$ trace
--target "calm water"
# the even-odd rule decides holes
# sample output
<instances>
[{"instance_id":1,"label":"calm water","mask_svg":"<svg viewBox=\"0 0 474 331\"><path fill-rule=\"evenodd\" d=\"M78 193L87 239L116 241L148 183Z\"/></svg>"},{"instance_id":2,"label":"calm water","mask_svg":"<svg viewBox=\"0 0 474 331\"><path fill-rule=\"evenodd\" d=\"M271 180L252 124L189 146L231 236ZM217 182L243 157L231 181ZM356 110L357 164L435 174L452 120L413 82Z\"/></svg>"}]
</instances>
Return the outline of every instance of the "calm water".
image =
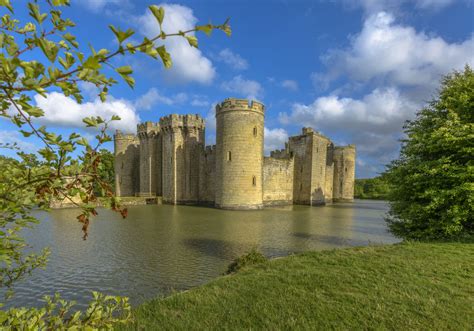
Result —
<instances>
[{"instance_id":1,"label":"calm water","mask_svg":"<svg viewBox=\"0 0 474 331\"><path fill-rule=\"evenodd\" d=\"M41 215L43 221L32 231L26 234L27 241L37 248L47 246L51 247L51 256L46 270L35 271L33 275L16 287L16 295L9 305L39 305L43 295L59 291L63 297L83 303L90 300L90 290L97 290L108 294L130 296L133 304L137 304L147 299L168 293L172 290L181 290L202 284L223 273L232 259L256 246L268 257L284 256L296 252L327 249L338 247L366 245L370 243L392 243L398 241L388 233L383 218L388 206L384 202L364 200L349 204L339 204L323 207L294 206L286 208L267 209L262 211L226 211L207 208L184 206L138 206L129 208L129 216L125 220L109 210L101 210L98 217L91 222L90 233L87 241L83 241L79 223L75 219L79 210L69 209L57 210Z\"/></svg>"}]
</instances>

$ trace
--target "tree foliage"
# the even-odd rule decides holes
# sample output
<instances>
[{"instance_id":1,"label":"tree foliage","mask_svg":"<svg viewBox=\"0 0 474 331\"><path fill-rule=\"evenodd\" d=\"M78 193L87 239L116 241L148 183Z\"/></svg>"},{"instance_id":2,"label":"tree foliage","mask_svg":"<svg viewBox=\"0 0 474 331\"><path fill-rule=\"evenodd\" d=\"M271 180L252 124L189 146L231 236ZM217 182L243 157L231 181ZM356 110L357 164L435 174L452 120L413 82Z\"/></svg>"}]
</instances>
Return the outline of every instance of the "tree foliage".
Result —
<instances>
[{"instance_id":1,"label":"tree foliage","mask_svg":"<svg viewBox=\"0 0 474 331\"><path fill-rule=\"evenodd\" d=\"M474 230L474 71L467 65L462 73L456 71L442 79L439 95L425 108L418 112L415 120L406 122L405 131L407 138L403 140L400 157L388 167L387 178L392 188L389 198L391 205L388 225L394 234L401 237L415 239L450 238L473 234Z\"/></svg>"},{"instance_id":2,"label":"tree foliage","mask_svg":"<svg viewBox=\"0 0 474 331\"><path fill-rule=\"evenodd\" d=\"M146 37L137 43L128 42L135 33L133 29L123 29L110 25L111 32L117 40L117 49L95 48L91 45L86 48L82 47L73 33L74 22L63 17L62 6L70 6L69 0L48 0L27 2L26 8L14 8L12 0L0 0L0 116L11 122L26 139L36 137L43 145L36 153L26 154L13 145L0 143L0 148L18 150L18 160L0 158L0 268L1 272L0 287L11 288L15 282L37 268L45 265L47 258L47 250L38 254L25 252L27 245L20 235L21 230L38 222L33 213L37 209L48 209L50 201L68 199L82 209L77 218L82 224L85 240L91 217L97 215L96 204L98 193L107 198L107 206L126 217L127 213L114 196L110 178L110 156L100 150L103 144L113 139L107 131L111 121L121 120L117 115L107 118L85 116L83 120L85 126L97 132L94 145L75 131L65 137L37 124L44 113L33 101L33 96L38 94L46 98L51 91L59 91L81 103L83 98L78 84L82 82L93 83L98 89L100 99L105 102L110 88L120 79L133 88L135 83L132 66L117 66L111 60L120 57L141 54L160 61L167 69L172 65L172 59L163 43L164 39L173 37L186 38L192 48L199 45L194 33L200 31L210 34L214 29L220 29L230 36L231 30L227 21L220 25L205 24L186 31L165 32L161 27L166 14L163 8L155 5L148 6L155 17L160 31L156 36ZM22 22L16 18L16 10L27 9L30 21ZM80 196L80 202L72 201L73 196ZM21 312L16 311L11 313L28 316Z\"/></svg>"},{"instance_id":3,"label":"tree foliage","mask_svg":"<svg viewBox=\"0 0 474 331\"><path fill-rule=\"evenodd\" d=\"M355 198L361 199L365 199L386 200L388 197L390 187L384 175L382 175L377 177L365 179L356 179L355 182L354 194Z\"/></svg>"}]
</instances>

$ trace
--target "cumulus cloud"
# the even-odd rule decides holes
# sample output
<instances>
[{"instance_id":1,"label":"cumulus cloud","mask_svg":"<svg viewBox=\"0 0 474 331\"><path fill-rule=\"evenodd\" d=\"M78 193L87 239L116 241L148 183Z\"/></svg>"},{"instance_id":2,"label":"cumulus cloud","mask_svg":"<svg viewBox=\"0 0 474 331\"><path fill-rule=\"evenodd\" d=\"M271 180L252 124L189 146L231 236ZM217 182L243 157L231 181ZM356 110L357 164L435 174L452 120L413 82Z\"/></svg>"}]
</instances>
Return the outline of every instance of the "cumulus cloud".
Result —
<instances>
[{"instance_id":1,"label":"cumulus cloud","mask_svg":"<svg viewBox=\"0 0 474 331\"><path fill-rule=\"evenodd\" d=\"M343 50L334 50L325 55L323 59L330 69L323 79L332 80L346 74L356 80L365 82L375 79L383 83L408 86L427 86L431 88L436 86L442 75L447 73L454 69L462 69L465 64L474 64L474 35L461 43L449 43L440 37L432 37L422 32L417 32L413 27L396 24L393 15L386 12L380 12L371 16L365 21L362 31L352 39L350 47Z\"/></svg>"},{"instance_id":2,"label":"cumulus cloud","mask_svg":"<svg viewBox=\"0 0 474 331\"><path fill-rule=\"evenodd\" d=\"M225 91L237 94L238 95L250 99L260 100L263 96L263 87L257 81L249 80L245 79L240 75L234 77L229 81L223 82L220 87Z\"/></svg>"},{"instance_id":3,"label":"cumulus cloud","mask_svg":"<svg viewBox=\"0 0 474 331\"><path fill-rule=\"evenodd\" d=\"M230 49L226 48L219 52L218 57L217 55L217 60L222 62L228 65L232 68L236 70L246 70L248 67L248 62L238 54L234 53Z\"/></svg>"},{"instance_id":4,"label":"cumulus cloud","mask_svg":"<svg viewBox=\"0 0 474 331\"><path fill-rule=\"evenodd\" d=\"M187 101L188 97L186 93L179 93L169 97L160 94L156 88L150 88L147 92L135 100L134 105L138 110L148 110L152 109L155 105L159 104L170 105L181 104Z\"/></svg>"},{"instance_id":5,"label":"cumulus cloud","mask_svg":"<svg viewBox=\"0 0 474 331\"><path fill-rule=\"evenodd\" d=\"M414 102L407 98L395 87L388 88L378 88L358 99L333 95L320 97L310 104L294 103L289 113L279 113L279 120L283 125L296 124L300 126L310 126L322 131L331 136L337 133L344 136L346 141L335 141L340 144L354 143L357 147L358 159L365 160L368 165L357 170L358 176L375 175L373 169L377 168L380 173L388 163L397 156L399 149L399 141L403 125L406 120L413 118L415 112L421 105Z\"/></svg>"},{"instance_id":6,"label":"cumulus cloud","mask_svg":"<svg viewBox=\"0 0 474 331\"><path fill-rule=\"evenodd\" d=\"M105 119L109 119L114 115L120 116L121 120L111 122L111 129L116 129L131 133L136 131L136 125L139 123L140 119L133 104L126 100L109 98L109 100L103 103L97 99L93 101L80 104L73 99L57 92L48 93L46 98L39 95L34 96L35 103L44 111L45 115L37 120L43 124L48 124L60 126L83 128L85 127L82 121L83 117L96 116L100 116Z\"/></svg>"},{"instance_id":7,"label":"cumulus cloud","mask_svg":"<svg viewBox=\"0 0 474 331\"><path fill-rule=\"evenodd\" d=\"M288 134L285 130L281 128L269 129L265 127L264 130L264 149L265 155L269 155L271 151L284 148L285 144L288 140Z\"/></svg>"},{"instance_id":8,"label":"cumulus cloud","mask_svg":"<svg viewBox=\"0 0 474 331\"><path fill-rule=\"evenodd\" d=\"M279 121L284 124L296 123L307 124L320 128L360 132L368 131L373 132L399 132L405 120L412 117L418 105L407 99L396 88L392 88L376 89L359 99L348 98L335 95L325 96L317 98L313 103L307 105L299 103L293 105L290 113L279 113Z\"/></svg>"},{"instance_id":9,"label":"cumulus cloud","mask_svg":"<svg viewBox=\"0 0 474 331\"><path fill-rule=\"evenodd\" d=\"M212 62L198 49L190 46L185 38L177 37L166 38L164 43L173 61L173 67L164 71L165 78L170 82L179 83L196 82L206 84L211 83L215 76L216 72ZM163 30L168 33L193 29L198 20L194 15L192 9L185 6L173 4L162 4L165 10L165 17L163 23ZM145 14L137 18L137 23L142 34L148 37L153 37L160 33L159 26L155 17L148 10Z\"/></svg>"},{"instance_id":10,"label":"cumulus cloud","mask_svg":"<svg viewBox=\"0 0 474 331\"><path fill-rule=\"evenodd\" d=\"M299 89L298 84L296 81L292 80L284 80L281 82L281 86L291 91L297 91Z\"/></svg>"}]
</instances>

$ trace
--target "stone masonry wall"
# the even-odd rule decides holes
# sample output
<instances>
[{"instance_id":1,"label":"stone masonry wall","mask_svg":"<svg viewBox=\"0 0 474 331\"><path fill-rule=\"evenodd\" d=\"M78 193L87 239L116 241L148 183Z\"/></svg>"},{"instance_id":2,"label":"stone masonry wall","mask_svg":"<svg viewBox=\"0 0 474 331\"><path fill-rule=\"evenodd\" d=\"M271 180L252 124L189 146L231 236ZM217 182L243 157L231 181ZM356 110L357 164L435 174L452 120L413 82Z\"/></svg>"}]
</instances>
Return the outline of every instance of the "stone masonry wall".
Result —
<instances>
[{"instance_id":1,"label":"stone masonry wall","mask_svg":"<svg viewBox=\"0 0 474 331\"><path fill-rule=\"evenodd\" d=\"M290 137L289 140L288 147L290 156L294 156L294 172L293 179L294 183L293 190L293 199L295 204L311 204L311 193L312 189L311 185L312 167L312 145L313 143L311 135L302 134L298 136Z\"/></svg>"},{"instance_id":2,"label":"stone masonry wall","mask_svg":"<svg viewBox=\"0 0 474 331\"><path fill-rule=\"evenodd\" d=\"M227 99L216 107L216 207L230 209L258 209L263 208L263 146L264 124L264 105L254 101L250 103L246 100L236 99Z\"/></svg>"},{"instance_id":3,"label":"stone masonry wall","mask_svg":"<svg viewBox=\"0 0 474 331\"><path fill-rule=\"evenodd\" d=\"M115 157L114 161L115 179L115 192L116 196L133 196L139 191L139 140L135 135L129 134L122 134L118 130L114 136L114 149Z\"/></svg>"},{"instance_id":4,"label":"stone masonry wall","mask_svg":"<svg viewBox=\"0 0 474 331\"><path fill-rule=\"evenodd\" d=\"M291 205L293 202L293 182L294 162L294 158L282 158L264 157L263 176L263 200L265 206L280 205Z\"/></svg>"},{"instance_id":5,"label":"stone masonry wall","mask_svg":"<svg viewBox=\"0 0 474 331\"><path fill-rule=\"evenodd\" d=\"M137 126L138 136L140 140L139 163L140 182L138 195L146 197L151 196L161 195L162 180L161 175L162 171L161 166L162 160L161 137L160 128L158 123L146 122Z\"/></svg>"},{"instance_id":6,"label":"stone masonry wall","mask_svg":"<svg viewBox=\"0 0 474 331\"><path fill-rule=\"evenodd\" d=\"M200 163L199 170L200 168L199 179L199 204L205 205L209 205L213 206L215 202L215 193L216 165L216 145L206 146L205 150L202 151L200 159Z\"/></svg>"},{"instance_id":7,"label":"stone masonry wall","mask_svg":"<svg viewBox=\"0 0 474 331\"><path fill-rule=\"evenodd\" d=\"M163 202L174 204L196 204L199 200L199 168L201 151L204 147L204 120L198 115L178 115L174 114L160 119L160 124L162 132L163 160Z\"/></svg>"},{"instance_id":8,"label":"stone masonry wall","mask_svg":"<svg viewBox=\"0 0 474 331\"><path fill-rule=\"evenodd\" d=\"M356 153L354 144L347 146L339 146L334 148L334 170L333 193L334 201L353 201L354 197L355 166L355 159Z\"/></svg>"}]
</instances>

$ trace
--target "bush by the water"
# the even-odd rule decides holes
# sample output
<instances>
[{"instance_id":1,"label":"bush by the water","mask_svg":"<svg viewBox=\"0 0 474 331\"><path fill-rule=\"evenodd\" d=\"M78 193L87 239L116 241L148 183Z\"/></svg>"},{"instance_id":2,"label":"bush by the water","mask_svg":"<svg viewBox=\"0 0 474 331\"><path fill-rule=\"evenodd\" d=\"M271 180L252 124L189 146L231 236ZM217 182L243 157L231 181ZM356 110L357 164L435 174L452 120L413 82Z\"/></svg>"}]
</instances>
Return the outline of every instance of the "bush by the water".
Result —
<instances>
[{"instance_id":1,"label":"bush by the water","mask_svg":"<svg viewBox=\"0 0 474 331\"><path fill-rule=\"evenodd\" d=\"M474 231L474 71L467 65L462 72L455 72L443 78L438 96L425 108L419 111L415 119L406 123L405 130L407 137L402 143L400 158L389 165L386 177L391 187L389 198L391 206L388 221L389 228L396 235L403 238L419 239L452 238L472 235Z\"/></svg>"},{"instance_id":2,"label":"bush by the water","mask_svg":"<svg viewBox=\"0 0 474 331\"><path fill-rule=\"evenodd\" d=\"M245 254L236 258L228 267L226 274L230 274L234 273L247 266L258 264L267 261L267 258L261 253L256 249L252 249L252 250Z\"/></svg>"},{"instance_id":3,"label":"bush by the water","mask_svg":"<svg viewBox=\"0 0 474 331\"><path fill-rule=\"evenodd\" d=\"M389 185L383 175L374 178L362 179L356 179L355 182L354 193L354 197L360 199L368 199L385 200L388 198L389 190Z\"/></svg>"}]
</instances>

